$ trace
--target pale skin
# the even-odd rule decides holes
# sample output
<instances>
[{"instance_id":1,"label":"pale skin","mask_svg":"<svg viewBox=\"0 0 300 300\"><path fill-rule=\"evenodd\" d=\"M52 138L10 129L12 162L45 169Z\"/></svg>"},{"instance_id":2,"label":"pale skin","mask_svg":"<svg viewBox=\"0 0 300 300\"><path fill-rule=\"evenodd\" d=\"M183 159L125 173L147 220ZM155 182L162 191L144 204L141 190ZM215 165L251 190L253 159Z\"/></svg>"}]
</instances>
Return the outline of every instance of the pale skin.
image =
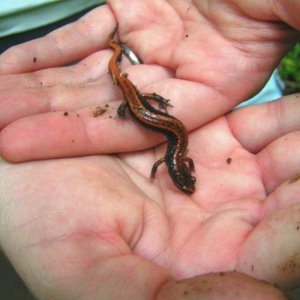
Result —
<instances>
[{"instance_id":1,"label":"pale skin","mask_svg":"<svg viewBox=\"0 0 300 300\"><path fill-rule=\"evenodd\" d=\"M0 244L21 277L39 299L287 299L282 290L295 296L300 284L300 152L300 95L292 95L271 103L229 112L233 107L256 92L263 84L281 58L299 38L300 22L300 1L159 1L115 0L100 8L95 9L77 22L60 29L43 38L12 48L0 56L0 153L5 160L0 160L0 201L1 209ZM118 21L120 39L141 56L145 64L139 66L121 65L131 80L144 92L155 92L171 100L172 107L167 110L182 121L190 131L189 155L195 163L197 181L196 192L189 197L176 189L168 176L164 164L160 167L153 183L149 179L152 164L162 156L166 145L158 145L163 137L140 126L130 119L115 119L116 111L121 102L121 94L107 73L107 63L112 53L107 49L106 40ZM97 106L109 105L105 113L97 117L93 113ZM80 62L68 67L63 66L74 61Z\"/></svg>"}]
</instances>

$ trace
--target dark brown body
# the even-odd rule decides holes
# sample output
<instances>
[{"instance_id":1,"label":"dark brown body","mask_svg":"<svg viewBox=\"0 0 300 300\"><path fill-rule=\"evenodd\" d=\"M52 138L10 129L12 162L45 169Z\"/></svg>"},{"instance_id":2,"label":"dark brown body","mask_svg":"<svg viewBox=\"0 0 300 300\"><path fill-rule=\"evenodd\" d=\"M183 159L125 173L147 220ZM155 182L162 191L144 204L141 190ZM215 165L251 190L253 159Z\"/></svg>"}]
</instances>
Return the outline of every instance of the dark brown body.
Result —
<instances>
[{"instance_id":1,"label":"dark brown body","mask_svg":"<svg viewBox=\"0 0 300 300\"><path fill-rule=\"evenodd\" d=\"M194 193L196 178L190 174L194 169L194 165L192 159L186 157L188 142L188 136L187 131L183 124L177 119L155 108L149 104L148 100L153 100L158 102L164 108L169 105L167 100L156 94L141 94L132 82L127 78L127 74L122 73L119 67L123 52L121 44L113 39L115 31L110 38L108 44L115 51L109 62L109 70L115 84L119 85L123 93L125 103L120 106L118 113L122 116L126 107L129 107L130 112L137 121L144 126L152 130L162 133L167 137L168 143L167 150L165 156L155 163L152 169L151 176L153 178L159 165L164 161L168 167L168 171L175 185L182 191L189 194Z\"/></svg>"}]
</instances>

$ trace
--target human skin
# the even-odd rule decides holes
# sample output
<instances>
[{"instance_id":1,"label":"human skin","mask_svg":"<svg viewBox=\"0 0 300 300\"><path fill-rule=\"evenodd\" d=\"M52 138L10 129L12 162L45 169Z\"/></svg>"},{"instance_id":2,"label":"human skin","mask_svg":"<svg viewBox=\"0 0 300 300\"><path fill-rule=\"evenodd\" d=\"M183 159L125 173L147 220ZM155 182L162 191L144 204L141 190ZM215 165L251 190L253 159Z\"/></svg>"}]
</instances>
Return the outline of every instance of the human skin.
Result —
<instances>
[{"instance_id":1,"label":"human skin","mask_svg":"<svg viewBox=\"0 0 300 300\"><path fill-rule=\"evenodd\" d=\"M39 299L221 299L277 299L286 299L281 290L297 290L300 280L300 228L299 181L300 152L300 112L299 95L292 95L270 103L228 112L236 105L256 92L264 83L280 59L299 38L299 1L108 1L108 5L95 9L77 22L58 30L43 38L12 48L0 56L0 154L5 159L0 162L0 196L1 210L0 245L25 282ZM192 196L184 195L174 187L164 166L160 167L154 182L149 182L149 174L153 163L163 155L165 146L160 135L146 130L132 120L114 118L122 96L107 74L107 63L112 53L107 48L107 37L118 21L120 38L140 55L145 64L137 66L121 65L132 81L144 92L155 92L170 100L173 107L167 110L182 121L190 131L189 155L195 162L197 182L196 191ZM92 113L97 106L109 104L108 111L97 118ZM76 65L63 66L74 61L79 61Z\"/></svg>"}]
</instances>

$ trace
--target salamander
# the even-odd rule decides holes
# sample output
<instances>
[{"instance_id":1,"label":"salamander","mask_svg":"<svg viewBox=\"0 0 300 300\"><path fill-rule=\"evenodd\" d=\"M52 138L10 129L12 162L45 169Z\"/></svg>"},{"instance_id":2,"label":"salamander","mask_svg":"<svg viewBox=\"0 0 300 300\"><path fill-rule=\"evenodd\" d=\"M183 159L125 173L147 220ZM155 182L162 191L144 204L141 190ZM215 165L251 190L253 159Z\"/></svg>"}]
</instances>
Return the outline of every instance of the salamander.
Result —
<instances>
[{"instance_id":1,"label":"salamander","mask_svg":"<svg viewBox=\"0 0 300 300\"><path fill-rule=\"evenodd\" d=\"M168 100L155 93L141 93L133 83L128 79L128 75L122 72L119 66L124 52L123 47L123 43L114 39L117 28L117 26L108 39L108 45L114 52L109 62L108 66L113 82L121 88L125 102L122 103L118 109L118 115L123 118L128 107L134 119L145 127L160 133L166 136L168 142L165 155L154 164L151 171L151 178L154 178L159 165L165 162L170 176L173 182L178 189L188 194L192 194L195 190L195 186L196 178L190 174L195 171L193 160L186 156L188 144L188 136L187 131L182 122L167 113L153 107L148 100L156 101L160 108L166 109L167 106L171 106Z\"/></svg>"}]
</instances>

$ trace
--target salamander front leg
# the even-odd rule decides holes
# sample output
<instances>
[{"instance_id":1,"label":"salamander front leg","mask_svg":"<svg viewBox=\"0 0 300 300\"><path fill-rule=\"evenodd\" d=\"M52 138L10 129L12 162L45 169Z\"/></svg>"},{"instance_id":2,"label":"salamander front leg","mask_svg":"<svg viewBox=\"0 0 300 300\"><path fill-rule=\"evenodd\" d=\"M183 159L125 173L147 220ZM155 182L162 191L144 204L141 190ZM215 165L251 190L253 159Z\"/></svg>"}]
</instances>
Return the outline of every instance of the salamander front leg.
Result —
<instances>
[{"instance_id":1,"label":"salamander front leg","mask_svg":"<svg viewBox=\"0 0 300 300\"><path fill-rule=\"evenodd\" d=\"M128 106L126 102L122 102L119 107L117 111L118 117L122 118L126 118L128 117L127 112L128 110Z\"/></svg>"},{"instance_id":2,"label":"salamander front leg","mask_svg":"<svg viewBox=\"0 0 300 300\"><path fill-rule=\"evenodd\" d=\"M141 96L146 100L151 100L155 101L159 104L159 108L162 109L164 109L167 113L167 109L166 109L169 105L169 107L173 107L169 102L171 101L168 99L166 99L159 95L155 93L143 93Z\"/></svg>"},{"instance_id":3,"label":"salamander front leg","mask_svg":"<svg viewBox=\"0 0 300 300\"><path fill-rule=\"evenodd\" d=\"M165 157L163 157L156 162L154 164L151 171L151 177L150 175L151 180L153 180L157 171L158 168L160 164L163 164L161 163L165 162Z\"/></svg>"}]
</instances>

